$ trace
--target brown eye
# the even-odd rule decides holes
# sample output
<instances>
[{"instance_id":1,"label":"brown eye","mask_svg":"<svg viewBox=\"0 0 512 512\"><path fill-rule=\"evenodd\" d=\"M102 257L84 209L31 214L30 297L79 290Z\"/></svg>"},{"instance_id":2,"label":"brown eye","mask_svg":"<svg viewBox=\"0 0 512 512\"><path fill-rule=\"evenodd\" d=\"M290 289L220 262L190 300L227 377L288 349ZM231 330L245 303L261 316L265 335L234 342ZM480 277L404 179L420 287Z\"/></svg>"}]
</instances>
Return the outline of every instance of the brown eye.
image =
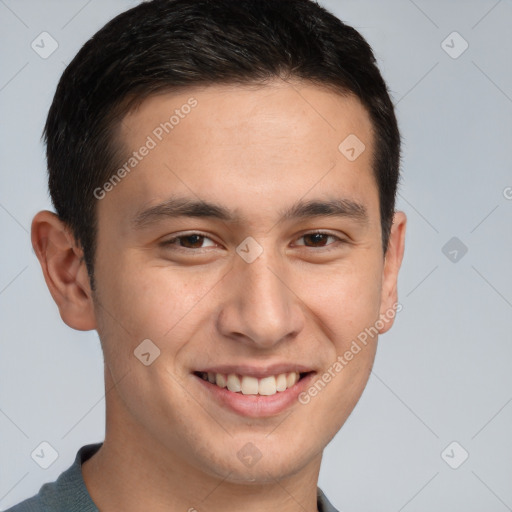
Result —
<instances>
[{"instance_id":1,"label":"brown eye","mask_svg":"<svg viewBox=\"0 0 512 512\"><path fill-rule=\"evenodd\" d=\"M312 234L304 235L304 239L306 242L305 246L312 246L310 245L317 246L319 243L321 247L325 245L323 244L327 241L328 235L320 233L314 233ZM307 242L311 242L311 245Z\"/></svg>"},{"instance_id":2,"label":"brown eye","mask_svg":"<svg viewBox=\"0 0 512 512\"><path fill-rule=\"evenodd\" d=\"M315 248L316 247L320 248L325 247L333 243L328 244L327 242L330 238L342 242L342 240L335 236L328 233L315 232L313 233L309 233L302 236L301 239L304 239L305 243L298 245L303 245L307 247L311 247Z\"/></svg>"},{"instance_id":3,"label":"brown eye","mask_svg":"<svg viewBox=\"0 0 512 512\"><path fill-rule=\"evenodd\" d=\"M188 248L200 248L203 242L205 237L201 235L193 234L195 235L190 235L177 238L180 240L180 246Z\"/></svg>"},{"instance_id":4,"label":"brown eye","mask_svg":"<svg viewBox=\"0 0 512 512\"><path fill-rule=\"evenodd\" d=\"M207 236L196 233L190 233L192 234L182 235L162 242L162 246L168 247L175 248L179 250L180 248L189 249L201 249L205 247L211 246L215 246L215 243L209 238ZM204 245L205 241L210 241L210 244Z\"/></svg>"}]
</instances>

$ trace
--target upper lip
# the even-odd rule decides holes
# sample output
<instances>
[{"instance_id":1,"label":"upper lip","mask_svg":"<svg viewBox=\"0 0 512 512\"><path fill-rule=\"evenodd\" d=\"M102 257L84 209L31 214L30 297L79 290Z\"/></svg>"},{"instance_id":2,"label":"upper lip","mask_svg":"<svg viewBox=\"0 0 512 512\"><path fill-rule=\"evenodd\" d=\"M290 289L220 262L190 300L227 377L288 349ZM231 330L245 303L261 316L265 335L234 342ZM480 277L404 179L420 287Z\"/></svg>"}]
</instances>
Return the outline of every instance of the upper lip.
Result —
<instances>
[{"instance_id":1,"label":"upper lip","mask_svg":"<svg viewBox=\"0 0 512 512\"><path fill-rule=\"evenodd\" d=\"M194 371L197 372L206 372L224 374L235 374L245 376L251 376L259 379L270 376L293 372L306 373L313 371L310 367L298 364L282 363L271 364L273 365L260 366L256 366L248 364L228 365L221 365L202 368Z\"/></svg>"}]
</instances>

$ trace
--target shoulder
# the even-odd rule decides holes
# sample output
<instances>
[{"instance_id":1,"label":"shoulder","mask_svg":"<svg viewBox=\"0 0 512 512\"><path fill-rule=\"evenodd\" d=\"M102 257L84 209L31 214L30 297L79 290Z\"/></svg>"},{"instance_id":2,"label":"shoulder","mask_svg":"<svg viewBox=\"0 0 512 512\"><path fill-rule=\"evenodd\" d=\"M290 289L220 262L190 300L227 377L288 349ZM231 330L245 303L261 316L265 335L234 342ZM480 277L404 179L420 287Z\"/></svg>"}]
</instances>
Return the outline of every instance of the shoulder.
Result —
<instances>
[{"instance_id":1,"label":"shoulder","mask_svg":"<svg viewBox=\"0 0 512 512\"><path fill-rule=\"evenodd\" d=\"M48 506L43 500L41 493L42 487L38 494L32 497L27 499L7 510L6 512L45 512L51 510Z\"/></svg>"},{"instance_id":2,"label":"shoulder","mask_svg":"<svg viewBox=\"0 0 512 512\"><path fill-rule=\"evenodd\" d=\"M338 510L332 505L323 492L318 486L317 488L317 507L319 512L338 512Z\"/></svg>"},{"instance_id":3,"label":"shoulder","mask_svg":"<svg viewBox=\"0 0 512 512\"><path fill-rule=\"evenodd\" d=\"M96 443L83 446L77 453L75 460L71 466L59 476L57 480L43 485L37 494L8 509L6 512L96 512L98 511L91 499L84 484L81 471L81 464L90 457L100 448L102 443Z\"/></svg>"}]
</instances>

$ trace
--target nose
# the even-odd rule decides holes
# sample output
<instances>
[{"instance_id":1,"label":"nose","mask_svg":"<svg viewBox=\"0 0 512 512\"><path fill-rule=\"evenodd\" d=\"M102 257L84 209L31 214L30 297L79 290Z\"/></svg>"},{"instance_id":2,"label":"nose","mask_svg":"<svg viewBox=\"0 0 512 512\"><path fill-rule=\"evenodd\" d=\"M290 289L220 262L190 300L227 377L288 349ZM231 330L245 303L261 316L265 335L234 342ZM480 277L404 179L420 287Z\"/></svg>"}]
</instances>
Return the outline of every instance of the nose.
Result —
<instances>
[{"instance_id":1,"label":"nose","mask_svg":"<svg viewBox=\"0 0 512 512\"><path fill-rule=\"evenodd\" d=\"M293 280L290 275L290 271L285 269L284 265L279 264L278 257L270 258L265 251L254 262L248 263L240 258L234 265L225 284L227 292L217 318L217 327L222 335L259 348L270 348L283 340L292 338L297 336L304 326L304 314L301 300L297 294L298 290L292 290Z\"/></svg>"}]
</instances>

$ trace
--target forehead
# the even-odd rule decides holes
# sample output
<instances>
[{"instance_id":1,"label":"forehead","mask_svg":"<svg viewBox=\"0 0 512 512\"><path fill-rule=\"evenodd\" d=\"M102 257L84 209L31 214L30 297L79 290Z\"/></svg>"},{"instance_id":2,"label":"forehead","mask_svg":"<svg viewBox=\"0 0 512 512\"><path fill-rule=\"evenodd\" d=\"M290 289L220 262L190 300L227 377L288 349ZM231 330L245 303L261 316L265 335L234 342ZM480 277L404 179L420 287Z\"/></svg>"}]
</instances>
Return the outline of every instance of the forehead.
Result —
<instances>
[{"instance_id":1,"label":"forehead","mask_svg":"<svg viewBox=\"0 0 512 512\"><path fill-rule=\"evenodd\" d=\"M196 149L207 148L209 156L212 148L223 143L223 150L236 147L236 153L242 158L250 157L251 148L246 146L247 142L275 148L283 158L290 154L288 144L301 147L310 154L314 143L318 152L337 149L339 139L355 131L366 144L371 144L371 124L367 111L353 94L342 95L310 83L288 82L276 80L264 85L254 84L221 84L183 89L179 92L156 94L144 100L139 107L126 115L120 127L121 140L130 152L150 134L157 143L180 145L187 139L189 144L196 144ZM200 157L204 151L195 155ZM243 152L239 146L245 146Z\"/></svg>"},{"instance_id":2,"label":"forehead","mask_svg":"<svg viewBox=\"0 0 512 512\"><path fill-rule=\"evenodd\" d=\"M128 215L135 215L141 208L156 204L177 193L196 199L210 200L229 205L241 213L245 208L269 213L274 209L282 211L283 205L295 203L298 198L311 194L317 197L331 195L335 189L341 196L378 197L372 169L373 137L372 126L366 109L355 96L344 96L314 85L276 81L265 85L214 85L155 95L145 100L124 118L119 131L124 157L119 167L124 166L123 180L109 194L108 204Z\"/></svg>"}]
</instances>

